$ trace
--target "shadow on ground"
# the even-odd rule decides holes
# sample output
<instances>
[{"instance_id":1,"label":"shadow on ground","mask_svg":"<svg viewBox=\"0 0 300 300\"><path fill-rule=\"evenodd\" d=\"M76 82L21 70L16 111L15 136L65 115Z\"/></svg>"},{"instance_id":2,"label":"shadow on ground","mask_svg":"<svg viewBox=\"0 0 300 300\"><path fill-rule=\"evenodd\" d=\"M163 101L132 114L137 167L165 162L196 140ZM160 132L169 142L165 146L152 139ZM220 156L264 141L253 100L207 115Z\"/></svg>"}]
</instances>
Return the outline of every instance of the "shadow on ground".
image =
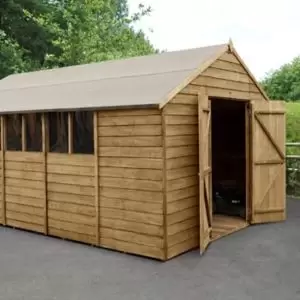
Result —
<instances>
[{"instance_id":1,"label":"shadow on ground","mask_svg":"<svg viewBox=\"0 0 300 300\"><path fill-rule=\"evenodd\" d=\"M300 200L289 199L288 204L288 221L281 223L253 226L215 242L210 246L206 254L201 258L196 250L164 263L148 259L106 250L21 231L0 227L0 300L30 300L39 299L78 300L109 299L138 300L144 299L201 300L219 299L226 300L272 300L295 300L300 299Z\"/></svg>"}]
</instances>

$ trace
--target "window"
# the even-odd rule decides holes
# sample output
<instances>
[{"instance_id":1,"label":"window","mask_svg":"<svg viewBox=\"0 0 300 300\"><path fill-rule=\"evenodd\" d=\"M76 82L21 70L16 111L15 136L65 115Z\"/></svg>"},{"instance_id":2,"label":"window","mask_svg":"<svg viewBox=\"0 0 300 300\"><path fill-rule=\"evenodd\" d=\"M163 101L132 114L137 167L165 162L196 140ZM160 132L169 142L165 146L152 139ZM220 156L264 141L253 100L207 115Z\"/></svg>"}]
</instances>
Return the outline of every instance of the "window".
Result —
<instances>
[{"instance_id":1,"label":"window","mask_svg":"<svg viewBox=\"0 0 300 300\"><path fill-rule=\"evenodd\" d=\"M49 151L52 152L64 153L68 153L68 113L66 112L52 112L48 114L49 130L49 142L50 146Z\"/></svg>"},{"instance_id":2,"label":"window","mask_svg":"<svg viewBox=\"0 0 300 300\"><path fill-rule=\"evenodd\" d=\"M73 152L76 153L89 154L93 154L94 152L94 145L93 122L93 112L87 111L80 111L72 113L72 117L71 119L73 123L72 125L73 133Z\"/></svg>"},{"instance_id":3,"label":"window","mask_svg":"<svg viewBox=\"0 0 300 300\"><path fill-rule=\"evenodd\" d=\"M6 147L8 151L22 151L22 119L21 115L17 114L13 114L15 115L7 115L6 118Z\"/></svg>"},{"instance_id":4,"label":"window","mask_svg":"<svg viewBox=\"0 0 300 300\"><path fill-rule=\"evenodd\" d=\"M30 151L41 152L42 150L42 115L39 113L35 113L31 114L27 114L24 116L25 120L25 131L26 133L25 138L25 142L26 146L25 147L25 151Z\"/></svg>"}]
</instances>

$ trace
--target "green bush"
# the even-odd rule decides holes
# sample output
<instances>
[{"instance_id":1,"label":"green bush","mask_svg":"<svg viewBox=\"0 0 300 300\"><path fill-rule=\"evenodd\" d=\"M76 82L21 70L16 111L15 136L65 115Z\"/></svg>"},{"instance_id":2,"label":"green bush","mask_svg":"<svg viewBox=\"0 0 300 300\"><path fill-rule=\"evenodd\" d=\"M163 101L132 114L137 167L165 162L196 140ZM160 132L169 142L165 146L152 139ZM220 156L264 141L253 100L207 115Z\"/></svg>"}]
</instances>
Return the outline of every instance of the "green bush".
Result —
<instances>
[{"instance_id":1,"label":"green bush","mask_svg":"<svg viewBox=\"0 0 300 300\"><path fill-rule=\"evenodd\" d=\"M286 128L286 142L296 142L300 143L300 102L296 103L287 103ZM300 159L287 159L286 168L287 166L286 182L287 180L287 190L288 194L300 195L300 172L296 171L300 169ZM287 147L286 151L287 155L300 155L300 147Z\"/></svg>"}]
</instances>

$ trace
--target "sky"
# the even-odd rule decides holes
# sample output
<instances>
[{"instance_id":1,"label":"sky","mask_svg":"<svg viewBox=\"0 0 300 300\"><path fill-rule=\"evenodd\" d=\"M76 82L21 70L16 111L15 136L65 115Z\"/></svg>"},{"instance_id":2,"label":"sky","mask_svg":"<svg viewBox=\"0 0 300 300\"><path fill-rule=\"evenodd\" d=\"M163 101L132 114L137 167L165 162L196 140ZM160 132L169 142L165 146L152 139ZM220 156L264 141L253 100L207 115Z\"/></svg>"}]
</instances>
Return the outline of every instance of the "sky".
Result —
<instances>
[{"instance_id":1,"label":"sky","mask_svg":"<svg viewBox=\"0 0 300 300\"><path fill-rule=\"evenodd\" d=\"M155 47L161 50L171 51L225 43L231 38L236 49L251 71L258 80L262 79L268 71L275 69L288 62L300 54L300 0L173 0L128 0L130 12L136 12L139 3L151 6L153 11L149 16L145 17L136 25L136 29L142 29Z\"/></svg>"}]
</instances>

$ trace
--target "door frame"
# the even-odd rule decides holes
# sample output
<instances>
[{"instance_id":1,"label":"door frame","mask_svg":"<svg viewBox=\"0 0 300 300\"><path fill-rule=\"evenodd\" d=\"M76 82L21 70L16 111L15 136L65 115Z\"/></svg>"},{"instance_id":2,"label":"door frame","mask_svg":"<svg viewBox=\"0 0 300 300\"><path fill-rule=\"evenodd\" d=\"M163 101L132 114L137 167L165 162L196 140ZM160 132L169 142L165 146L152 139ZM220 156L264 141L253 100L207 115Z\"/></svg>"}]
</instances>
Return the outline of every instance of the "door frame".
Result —
<instances>
[{"instance_id":1,"label":"door frame","mask_svg":"<svg viewBox=\"0 0 300 300\"><path fill-rule=\"evenodd\" d=\"M252 112L251 101L249 100L237 99L221 97L215 97L212 95L208 95L208 98L211 103L214 101L228 101L239 102L244 103L245 121L245 170L246 174L245 179L246 203L246 215L243 219L250 224L251 219L252 203L252 191L251 187L252 181L252 170L251 166L252 158L252 119ZM213 175L213 169L212 171L212 177Z\"/></svg>"}]
</instances>

